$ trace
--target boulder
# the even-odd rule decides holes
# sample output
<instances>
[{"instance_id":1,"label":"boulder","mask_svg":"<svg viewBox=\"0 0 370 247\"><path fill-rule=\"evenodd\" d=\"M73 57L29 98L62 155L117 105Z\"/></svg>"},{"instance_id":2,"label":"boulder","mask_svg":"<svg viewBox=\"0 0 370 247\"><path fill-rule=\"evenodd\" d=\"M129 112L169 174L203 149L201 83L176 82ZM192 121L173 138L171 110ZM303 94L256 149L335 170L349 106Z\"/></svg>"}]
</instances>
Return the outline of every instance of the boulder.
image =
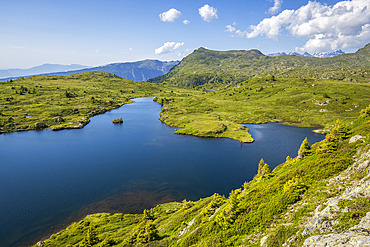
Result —
<instances>
[{"instance_id":1,"label":"boulder","mask_svg":"<svg viewBox=\"0 0 370 247\"><path fill-rule=\"evenodd\" d=\"M39 122L36 122L38 123L35 123L35 128L38 129L42 129L47 127L47 125L43 123Z\"/></svg>"},{"instance_id":2,"label":"boulder","mask_svg":"<svg viewBox=\"0 0 370 247\"><path fill-rule=\"evenodd\" d=\"M56 117L52 120L55 122L62 123L60 122L65 122L65 120L61 117Z\"/></svg>"}]
</instances>

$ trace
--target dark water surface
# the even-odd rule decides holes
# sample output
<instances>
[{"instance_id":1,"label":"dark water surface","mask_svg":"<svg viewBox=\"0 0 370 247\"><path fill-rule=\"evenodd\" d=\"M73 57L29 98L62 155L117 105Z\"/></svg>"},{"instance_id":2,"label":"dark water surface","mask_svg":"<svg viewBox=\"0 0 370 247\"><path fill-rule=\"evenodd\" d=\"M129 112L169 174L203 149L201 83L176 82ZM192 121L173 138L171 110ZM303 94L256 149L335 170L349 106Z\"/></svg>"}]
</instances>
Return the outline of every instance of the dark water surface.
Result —
<instances>
[{"instance_id":1,"label":"dark water surface","mask_svg":"<svg viewBox=\"0 0 370 247\"><path fill-rule=\"evenodd\" d=\"M133 104L129 104L100 116L93 117L90 123L83 129L54 132L49 130L24 132L0 135L0 246L16 246L34 241L47 232L58 230L52 227L73 216L80 217L87 213L103 211L112 212L142 212L143 208L150 207L161 202L187 199L194 200L211 195L215 192L226 195L233 189L241 187L245 180L250 180L256 173L259 160L263 157L266 163L272 168L285 161L287 155L295 157L302 140L307 136L310 143L322 140L324 136L311 132L312 128L299 128L275 124L247 125L255 141L251 144L241 144L237 141L226 139L207 139L173 134L174 129L165 125L158 120L161 107L150 98L137 98ZM124 119L123 125L115 125L110 121L120 117Z\"/></svg>"}]
</instances>

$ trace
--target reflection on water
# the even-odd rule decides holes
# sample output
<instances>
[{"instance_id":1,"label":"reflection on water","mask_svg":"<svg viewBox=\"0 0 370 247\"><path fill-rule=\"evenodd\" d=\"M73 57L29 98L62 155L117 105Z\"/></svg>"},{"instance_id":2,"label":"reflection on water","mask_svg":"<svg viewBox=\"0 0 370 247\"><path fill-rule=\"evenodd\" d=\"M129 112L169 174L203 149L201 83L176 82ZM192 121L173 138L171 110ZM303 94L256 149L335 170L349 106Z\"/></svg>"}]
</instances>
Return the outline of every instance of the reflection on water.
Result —
<instances>
[{"instance_id":1,"label":"reflection on water","mask_svg":"<svg viewBox=\"0 0 370 247\"><path fill-rule=\"evenodd\" d=\"M165 125L158 120L161 107L150 98L137 98L134 103L92 118L90 123L83 129L54 132L49 130L0 135L0 159L1 163L0 182L0 246L15 246L35 240L46 233L59 230L54 226L60 223L81 218L87 213L104 212L141 212L145 208L150 208L158 203L185 199L194 200L211 195L215 192L226 195L233 189L240 187L247 180L251 179L256 173L259 160L263 157L271 168L285 161L287 155L294 157L303 139L307 136L311 143L323 139L322 135L312 133L311 129L290 127L276 124L247 125L255 139L255 143L242 145L237 141L225 139L200 138L173 134L174 129ZM122 125L112 125L112 120L122 117L124 121Z\"/></svg>"}]
</instances>

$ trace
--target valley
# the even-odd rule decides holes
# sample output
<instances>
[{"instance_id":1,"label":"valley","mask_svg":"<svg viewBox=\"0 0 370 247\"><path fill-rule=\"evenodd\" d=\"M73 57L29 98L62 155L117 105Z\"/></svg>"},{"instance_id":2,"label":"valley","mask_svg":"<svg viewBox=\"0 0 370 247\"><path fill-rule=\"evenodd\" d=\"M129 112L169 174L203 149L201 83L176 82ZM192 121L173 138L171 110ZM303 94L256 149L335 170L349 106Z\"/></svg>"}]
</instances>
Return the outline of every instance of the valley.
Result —
<instances>
[{"instance_id":1,"label":"valley","mask_svg":"<svg viewBox=\"0 0 370 247\"><path fill-rule=\"evenodd\" d=\"M276 123L295 126L316 128L316 132L327 134L322 141L315 143L303 143L298 153L270 166L265 157L253 157L254 164L247 164L250 170L241 184L235 185L229 195L225 192L193 199L188 196L160 195L175 201L144 209L143 214L136 212L88 212L95 213L38 243L34 246L199 246L280 246L284 243L303 246L309 238L320 242L318 234L334 234L347 233L354 227L368 224L369 200L368 183L370 87L368 80L368 59L369 45L355 53L322 59L290 56L267 58L257 50L245 51L217 52L200 48L185 58L165 75L143 82L131 81L106 72L94 71L63 76L49 75L28 77L0 83L0 132L6 136L12 132L49 129L63 133L68 129L95 128L90 122L92 117L113 114L111 119L101 125L118 130L130 125L125 117L114 115L113 110L124 106L131 106L132 99L139 97L150 97L161 106L159 120L171 127L170 132L186 136L205 137L204 141L218 140L226 140L247 149L248 145L258 144L249 124ZM335 212L323 220L331 226L324 229L315 223L316 215L328 200L338 196L343 199L337 200ZM204 161L203 164L223 166L233 162L231 157L229 162ZM343 194L346 190L363 190L354 197ZM120 117L123 123L117 126L111 121ZM155 141L147 141L149 145L160 145ZM135 161L134 164L149 165L150 161L142 163ZM286 138L280 135L276 141L281 141ZM112 149L119 153L119 144ZM121 164L115 158L112 164ZM121 140L110 137L118 144ZM40 130L40 136L47 133ZM100 132L109 136L109 132ZM288 66L292 61L294 66Z\"/></svg>"}]
</instances>

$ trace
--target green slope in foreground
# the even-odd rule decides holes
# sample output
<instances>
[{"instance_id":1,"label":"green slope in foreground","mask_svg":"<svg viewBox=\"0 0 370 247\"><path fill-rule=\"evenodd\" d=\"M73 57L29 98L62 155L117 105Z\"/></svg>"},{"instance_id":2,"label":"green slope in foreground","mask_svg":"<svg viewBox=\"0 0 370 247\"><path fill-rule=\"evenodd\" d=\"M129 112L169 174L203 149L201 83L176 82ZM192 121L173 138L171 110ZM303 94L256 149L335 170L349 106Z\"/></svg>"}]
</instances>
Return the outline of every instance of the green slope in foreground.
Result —
<instances>
[{"instance_id":1,"label":"green slope in foreground","mask_svg":"<svg viewBox=\"0 0 370 247\"><path fill-rule=\"evenodd\" d=\"M273 57L266 56L257 50L248 50L216 51L200 48L196 50L185 58L165 75L149 80L151 82L160 82L171 85L190 86L197 86L208 83L212 85L238 83L251 78L272 75L278 78L300 78L331 79L360 82L368 82L370 78L370 43L363 48L352 54L346 54L329 58L323 58L292 56L288 55Z\"/></svg>"},{"instance_id":2,"label":"green slope in foreground","mask_svg":"<svg viewBox=\"0 0 370 247\"><path fill-rule=\"evenodd\" d=\"M324 141L311 145L303 145L299 151L300 157L293 158L287 157L287 160L272 171L261 160L258 173L252 181L244 183L243 187L230 192L228 198L217 194L197 201L187 201L162 204L141 214L113 214L103 213L91 215L74 224L34 246L179 246L260 246L261 241L266 246L282 246L286 241L289 246L302 246L304 241L318 241L317 233L326 234L327 241L335 241L334 237L351 236L359 241L367 238L368 232L361 230L361 224L370 224L370 218L366 215L370 210L369 190L370 182L369 166L370 152L370 105L349 127L338 120ZM316 210L326 212L325 217L321 217L321 223L308 228ZM338 207L325 211L329 199L336 200ZM351 190L358 192L350 195ZM345 238L343 243L349 243Z\"/></svg>"}]
</instances>

